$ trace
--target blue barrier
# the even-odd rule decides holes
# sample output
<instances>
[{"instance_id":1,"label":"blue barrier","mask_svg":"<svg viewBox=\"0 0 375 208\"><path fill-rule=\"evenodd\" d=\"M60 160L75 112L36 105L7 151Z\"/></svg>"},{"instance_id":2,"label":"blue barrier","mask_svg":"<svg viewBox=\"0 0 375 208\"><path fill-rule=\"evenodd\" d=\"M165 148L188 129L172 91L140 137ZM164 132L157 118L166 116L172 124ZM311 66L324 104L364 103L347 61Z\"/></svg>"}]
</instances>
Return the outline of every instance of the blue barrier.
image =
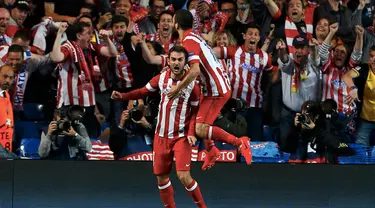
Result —
<instances>
[{"instance_id":1,"label":"blue barrier","mask_svg":"<svg viewBox=\"0 0 375 208\"><path fill-rule=\"evenodd\" d=\"M371 159L375 156L373 153L374 153L374 147L370 147L358 144L349 144L349 146L353 148L356 152L356 154L352 156L340 157L338 157L338 163L341 164L375 164L375 159Z\"/></svg>"},{"instance_id":2,"label":"blue barrier","mask_svg":"<svg viewBox=\"0 0 375 208\"><path fill-rule=\"evenodd\" d=\"M25 159L40 159L40 157L38 153L38 150L40 142L40 138L23 138L22 137L20 146L17 152L18 156Z\"/></svg>"},{"instance_id":3,"label":"blue barrier","mask_svg":"<svg viewBox=\"0 0 375 208\"><path fill-rule=\"evenodd\" d=\"M252 157L252 162L257 163L287 163L290 156L290 154L279 151L277 143L273 142L251 142L251 147L250 145L252 152L253 159ZM241 162L245 162L245 161L242 155L240 159Z\"/></svg>"}]
</instances>

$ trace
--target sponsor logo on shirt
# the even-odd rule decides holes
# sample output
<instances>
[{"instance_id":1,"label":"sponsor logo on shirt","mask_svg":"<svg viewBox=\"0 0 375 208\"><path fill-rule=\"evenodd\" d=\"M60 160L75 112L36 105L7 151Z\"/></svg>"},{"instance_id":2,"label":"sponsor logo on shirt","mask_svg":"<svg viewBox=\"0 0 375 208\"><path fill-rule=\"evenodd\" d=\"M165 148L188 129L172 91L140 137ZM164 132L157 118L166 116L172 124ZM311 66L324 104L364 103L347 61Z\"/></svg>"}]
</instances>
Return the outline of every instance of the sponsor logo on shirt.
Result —
<instances>
[{"instance_id":1,"label":"sponsor logo on shirt","mask_svg":"<svg viewBox=\"0 0 375 208\"><path fill-rule=\"evenodd\" d=\"M258 73L261 72L261 69L258 68L245 63L244 63L240 65L243 69L245 69L254 73Z\"/></svg>"},{"instance_id":2,"label":"sponsor logo on shirt","mask_svg":"<svg viewBox=\"0 0 375 208\"><path fill-rule=\"evenodd\" d=\"M336 80L332 80L332 84L335 86L340 87L345 87L346 85L344 82L339 80L340 79L334 79Z\"/></svg>"}]
</instances>

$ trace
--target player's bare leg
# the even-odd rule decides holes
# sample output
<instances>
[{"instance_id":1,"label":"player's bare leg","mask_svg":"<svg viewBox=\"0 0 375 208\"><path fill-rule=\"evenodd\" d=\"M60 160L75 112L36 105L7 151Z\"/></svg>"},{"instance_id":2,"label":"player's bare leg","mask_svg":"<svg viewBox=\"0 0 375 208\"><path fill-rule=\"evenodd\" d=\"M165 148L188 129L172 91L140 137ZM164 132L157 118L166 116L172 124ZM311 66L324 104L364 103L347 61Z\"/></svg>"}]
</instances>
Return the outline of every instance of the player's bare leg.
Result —
<instances>
[{"instance_id":1,"label":"player's bare leg","mask_svg":"<svg viewBox=\"0 0 375 208\"><path fill-rule=\"evenodd\" d=\"M250 141L248 137L244 137L238 138L226 132L222 129L218 127L214 126L209 126L211 125L200 123L196 123L196 135L201 138L205 138L205 144L207 152L202 169L202 170L206 170L212 167L220 156L220 151L215 147L212 139L232 145L238 148L239 152L243 155L245 159L247 164L251 164L252 159L252 155L250 147Z\"/></svg>"},{"instance_id":2,"label":"player's bare leg","mask_svg":"<svg viewBox=\"0 0 375 208\"><path fill-rule=\"evenodd\" d=\"M159 191L161 199L163 203L166 208L176 208L176 206L174 200L174 190L170 180L169 174L165 174L167 175L158 175L157 178Z\"/></svg>"},{"instance_id":3,"label":"player's bare leg","mask_svg":"<svg viewBox=\"0 0 375 208\"><path fill-rule=\"evenodd\" d=\"M191 177L190 171L177 171L177 175L180 180L185 187L191 197L194 201L198 208L206 208L198 183Z\"/></svg>"}]
</instances>

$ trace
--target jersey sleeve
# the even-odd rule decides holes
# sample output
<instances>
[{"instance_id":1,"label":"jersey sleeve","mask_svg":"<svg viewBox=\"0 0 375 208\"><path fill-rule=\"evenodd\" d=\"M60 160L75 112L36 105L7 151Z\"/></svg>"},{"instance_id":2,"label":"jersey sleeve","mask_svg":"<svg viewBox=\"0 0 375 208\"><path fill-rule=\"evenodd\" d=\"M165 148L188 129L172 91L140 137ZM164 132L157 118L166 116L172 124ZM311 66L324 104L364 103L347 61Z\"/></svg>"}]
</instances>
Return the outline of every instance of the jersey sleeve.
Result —
<instances>
[{"instance_id":1,"label":"jersey sleeve","mask_svg":"<svg viewBox=\"0 0 375 208\"><path fill-rule=\"evenodd\" d=\"M201 91L199 85L194 81L195 82L194 87L191 94L189 101L190 101L190 105L196 107L198 107L200 99Z\"/></svg>"},{"instance_id":2,"label":"jersey sleeve","mask_svg":"<svg viewBox=\"0 0 375 208\"><path fill-rule=\"evenodd\" d=\"M236 52L237 48L237 46L230 46L226 47L220 47L220 57L218 58L223 59L233 58Z\"/></svg>"},{"instance_id":3,"label":"jersey sleeve","mask_svg":"<svg viewBox=\"0 0 375 208\"><path fill-rule=\"evenodd\" d=\"M61 52L63 53L64 57L63 61L60 62L65 62L70 56L70 51L69 47L65 44L61 46Z\"/></svg>"},{"instance_id":4,"label":"jersey sleeve","mask_svg":"<svg viewBox=\"0 0 375 208\"><path fill-rule=\"evenodd\" d=\"M142 98L142 97L150 95L158 90L158 85L160 77L160 74L153 78L143 87L139 89L137 89L127 93L121 93L123 100L133 100Z\"/></svg>"},{"instance_id":5,"label":"jersey sleeve","mask_svg":"<svg viewBox=\"0 0 375 208\"><path fill-rule=\"evenodd\" d=\"M187 50L188 54L188 62L189 64L200 63L200 57L201 49L200 45L196 42L190 39L187 40L183 42L183 47Z\"/></svg>"}]
</instances>

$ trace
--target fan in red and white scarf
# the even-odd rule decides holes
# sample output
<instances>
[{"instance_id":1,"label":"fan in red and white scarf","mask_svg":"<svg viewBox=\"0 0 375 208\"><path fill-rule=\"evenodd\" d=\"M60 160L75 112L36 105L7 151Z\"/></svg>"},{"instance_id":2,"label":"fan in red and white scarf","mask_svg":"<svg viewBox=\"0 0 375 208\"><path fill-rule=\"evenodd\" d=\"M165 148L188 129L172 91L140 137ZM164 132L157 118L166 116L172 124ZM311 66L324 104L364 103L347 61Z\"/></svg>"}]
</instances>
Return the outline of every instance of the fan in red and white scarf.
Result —
<instances>
[{"instance_id":1,"label":"fan in red and white scarf","mask_svg":"<svg viewBox=\"0 0 375 208\"><path fill-rule=\"evenodd\" d=\"M177 37L173 37L173 26L174 28L173 22L173 18L174 14L173 12L169 10L164 10L166 11L161 12L159 20L158 27L159 28L157 32L153 34L150 34L146 35L146 40L153 41L155 41L159 43L163 46L165 53L168 53L169 51L175 44L178 39Z\"/></svg>"},{"instance_id":2,"label":"fan in red and white scarf","mask_svg":"<svg viewBox=\"0 0 375 208\"><path fill-rule=\"evenodd\" d=\"M91 27L88 23L80 22L73 25L73 32L77 33L75 36L76 40L67 42L61 47L61 36L67 27L67 23L62 23L57 34L53 49L51 53L51 59L56 63L60 63L58 86L58 107L65 105L79 105L85 107L95 106L95 95L93 87L93 81L97 80L98 74L93 70L94 62L92 56L93 52L99 56L116 57L117 55L117 51L112 41L109 39L107 31L100 31L106 46L96 45L90 44L91 34ZM86 58L82 49L87 50L88 55Z\"/></svg>"}]
</instances>

